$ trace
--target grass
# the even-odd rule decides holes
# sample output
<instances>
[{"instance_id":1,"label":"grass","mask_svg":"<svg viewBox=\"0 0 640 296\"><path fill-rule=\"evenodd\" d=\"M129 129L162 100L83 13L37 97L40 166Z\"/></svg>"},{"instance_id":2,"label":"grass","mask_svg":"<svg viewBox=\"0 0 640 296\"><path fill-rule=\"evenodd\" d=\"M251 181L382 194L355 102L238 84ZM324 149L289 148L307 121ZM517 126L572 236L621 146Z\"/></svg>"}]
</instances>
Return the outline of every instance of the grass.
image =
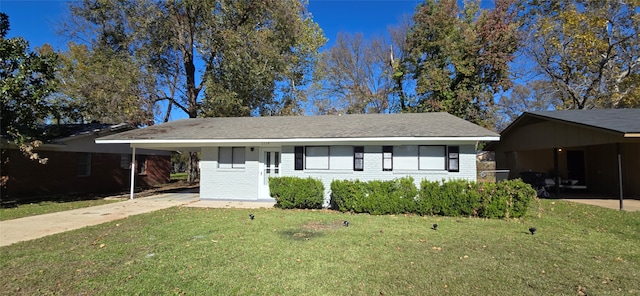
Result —
<instances>
[{"instance_id":1,"label":"grass","mask_svg":"<svg viewBox=\"0 0 640 296\"><path fill-rule=\"evenodd\" d=\"M188 173L173 173L171 174L170 175L170 179L173 180L187 180L188 176Z\"/></svg>"},{"instance_id":2,"label":"grass","mask_svg":"<svg viewBox=\"0 0 640 296\"><path fill-rule=\"evenodd\" d=\"M587 295L638 295L640 289L640 212L625 212L560 201L543 200L534 206L527 217L517 220L491 220L468 218L352 215L328 211L173 208L0 248L0 294L13 295L53 294L110 295L163 295L167 294L214 295L464 295ZM534 236L527 229L533 225L539 230ZM341 226L344 220L351 222L349 227ZM438 223L438 231L431 229L433 223ZM248 218L249 213L255 214L255 221Z\"/></svg>"},{"instance_id":3,"label":"grass","mask_svg":"<svg viewBox=\"0 0 640 296\"><path fill-rule=\"evenodd\" d=\"M26 204L16 204L15 207L0 208L0 221L13 219L56 212L106 204L120 201L116 199L95 199L93 200L67 201L43 201Z\"/></svg>"}]
</instances>

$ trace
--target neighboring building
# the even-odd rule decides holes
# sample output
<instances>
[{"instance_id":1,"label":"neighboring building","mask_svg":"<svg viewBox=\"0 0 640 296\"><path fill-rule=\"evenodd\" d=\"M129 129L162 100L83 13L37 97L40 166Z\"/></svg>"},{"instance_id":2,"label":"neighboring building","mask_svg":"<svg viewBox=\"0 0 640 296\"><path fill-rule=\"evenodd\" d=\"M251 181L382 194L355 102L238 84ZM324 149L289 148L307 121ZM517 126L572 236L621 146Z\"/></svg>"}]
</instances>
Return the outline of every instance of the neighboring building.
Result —
<instances>
[{"instance_id":1,"label":"neighboring building","mask_svg":"<svg viewBox=\"0 0 640 296\"><path fill-rule=\"evenodd\" d=\"M76 193L116 192L129 189L130 184L131 148L125 144L99 145L94 142L97 137L111 135L116 133L134 129L128 125L107 125L94 123L77 125L48 125L42 132L50 138L43 145L35 150L42 158L48 158L47 164L41 164L27 157L13 144L2 137L2 199L26 199L36 196ZM136 158L137 166L136 185L144 187L170 182L170 151L137 150Z\"/></svg>"},{"instance_id":2,"label":"neighboring building","mask_svg":"<svg viewBox=\"0 0 640 296\"><path fill-rule=\"evenodd\" d=\"M388 180L412 175L417 185L424 179L434 180L457 179L476 180L476 145L478 141L495 141L500 138L498 134L446 113L422 113L418 114L387 114L269 117L217 118L185 119L99 138L96 143L127 144L137 148L201 151L200 199L269 199L268 177L273 176L292 176L318 178L324 183L328 203L330 186L333 179Z\"/></svg>"},{"instance_id":3,"label":"neighboring building","mask_svg":"<svg viewBox=\"0 0 640 296\"><path fill-rule=\"evenodd\" d=\"M510 169L510 178L517 178L521 172L541 172L551 179L560 177L559 188L613 196L619 196L620 180L622 183L624 196L640 197L640 109L593 109L591 110L574 110L525 112L502 132L500 142L491 144L485 149L495 151L496 165L498 169ZM622 173L622 181L619 177L619 169Z\"/></svg>"}]
</instances>

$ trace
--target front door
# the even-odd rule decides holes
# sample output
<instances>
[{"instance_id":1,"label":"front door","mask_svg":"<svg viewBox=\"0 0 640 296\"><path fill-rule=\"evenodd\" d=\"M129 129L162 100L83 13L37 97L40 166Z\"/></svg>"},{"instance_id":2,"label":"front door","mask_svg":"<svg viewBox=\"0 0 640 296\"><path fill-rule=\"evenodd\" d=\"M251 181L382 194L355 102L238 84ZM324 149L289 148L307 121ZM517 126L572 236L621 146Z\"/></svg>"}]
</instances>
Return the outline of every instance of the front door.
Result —
<instances>
[{"instance_id":1,"label":"front door","mask_svg":"<svg viewBox=\"0 0 640 296\"><path fill-rule=\"evenodd\" d=\"M269 186L268 182L269 178L270 177L280 176L280 159L281 154L279 148L262 148L260 158L260 171L259 178L260 198L262 199L271 198L269 190Z\"/></svg>"}]
</instances>

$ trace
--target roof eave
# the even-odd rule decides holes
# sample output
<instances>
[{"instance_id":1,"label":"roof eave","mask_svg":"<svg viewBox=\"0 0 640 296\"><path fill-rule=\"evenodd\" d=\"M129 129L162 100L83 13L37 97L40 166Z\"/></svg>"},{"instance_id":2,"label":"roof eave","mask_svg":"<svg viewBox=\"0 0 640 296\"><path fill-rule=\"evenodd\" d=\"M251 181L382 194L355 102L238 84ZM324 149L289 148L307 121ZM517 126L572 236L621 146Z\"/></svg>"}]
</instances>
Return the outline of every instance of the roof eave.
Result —
<instances>
[{"instance_id":1,"label":"roof eave","mask_svg":"<svg viewBox=\"0 0 640 296\"><path fill-rule=\"evenodd\" d=\"M99 144L129 144L133 145L138 144L187 144L191 145L204 144L216 144L239 143L255 144L278 143L295 143L306 142L311 143L334 142L399 142L422 141L447 141L466 142L489 141L499 141L500 136L467 136L463 137L378 137L356 138L297 138L275 139L176 139L172 140L166 139L96 139L95 142Z\"/></svg>"}]
</instances>

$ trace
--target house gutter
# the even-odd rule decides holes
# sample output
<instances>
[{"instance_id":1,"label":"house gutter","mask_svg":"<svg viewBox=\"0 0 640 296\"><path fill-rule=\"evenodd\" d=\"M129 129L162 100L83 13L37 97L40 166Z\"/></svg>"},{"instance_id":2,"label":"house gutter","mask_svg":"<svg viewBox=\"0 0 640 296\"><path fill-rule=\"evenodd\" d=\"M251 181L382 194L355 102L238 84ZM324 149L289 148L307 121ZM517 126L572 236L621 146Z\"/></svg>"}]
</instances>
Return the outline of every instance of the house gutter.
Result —
<instances>
[{"instance_id":1,"label":"house gutter","mask_svg":"<svg viewBox=\"0 0 640 296\"><path fill-rule=\"evenodd\" d=\"M500 136L485 136L481 137L378 137L356 138L298 138L276 139L95 139L96 144L129 144L133 145L138 144L189 144L193 145L198 144L217 144L240 143L256 144L277 143L296 143L300 142L311 143L334 142L399 142L422 141L458 141L465 142L488 141L500 141Z\"/></svg>"}]
</instances>

